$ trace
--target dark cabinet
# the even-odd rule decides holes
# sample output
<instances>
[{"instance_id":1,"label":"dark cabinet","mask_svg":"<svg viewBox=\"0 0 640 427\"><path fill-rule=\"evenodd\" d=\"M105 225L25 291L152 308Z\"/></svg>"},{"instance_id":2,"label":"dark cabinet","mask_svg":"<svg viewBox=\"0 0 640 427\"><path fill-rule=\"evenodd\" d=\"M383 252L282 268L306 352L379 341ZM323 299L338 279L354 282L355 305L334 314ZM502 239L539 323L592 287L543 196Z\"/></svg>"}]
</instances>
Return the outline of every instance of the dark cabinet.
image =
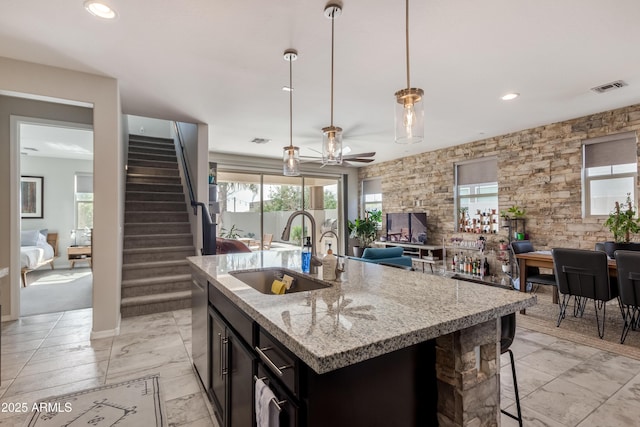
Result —
<instances>
[{"instance_id":1,"label":"dark cabinet","mask_svg":"<svg viewBox=\"0 0 640 427\"><path fill-rule=\"evenodd\" d=\"M251 427L253 423L253 381L255 358L218 312L210 306L209 313L211 335L210 339L211 345L211 396L218 422L223 427Z\"/></svg>"},{"instance_id":2,"label":"dark cabinet","mask_svg":"<svg viewBox=\"0 0 640 427\"><path fill-rule=\"evenodd\" d=\"M437 425L437 384L435 374L435 341L429 341L408 347L323 374L316 373L277 339L262 328L209 282L208 286L209 374L209 392L217 419L221 427L251 427L255 425L254 378L259 378L266 382L276 396L273 404L279 411L280 425L284 427L372 427Z\"/></svg>"}]
</instances>

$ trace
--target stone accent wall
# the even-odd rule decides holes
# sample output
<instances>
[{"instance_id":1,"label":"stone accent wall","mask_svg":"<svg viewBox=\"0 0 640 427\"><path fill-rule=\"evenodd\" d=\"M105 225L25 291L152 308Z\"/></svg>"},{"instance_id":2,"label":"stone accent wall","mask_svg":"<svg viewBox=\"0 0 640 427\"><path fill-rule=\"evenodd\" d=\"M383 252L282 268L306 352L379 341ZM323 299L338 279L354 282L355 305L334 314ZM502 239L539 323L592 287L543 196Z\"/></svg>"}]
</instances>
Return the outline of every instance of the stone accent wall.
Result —
<instances>
[{"instance_id":1,"label":"stone accent wall","mask_svg":"<svg viewBox=\"0 0 640 427\"><path fill-rule=\"evenodd\" d=\"M640 104L521 131L368 166L359 169L359 179L382 177L383 213L394 212L426 211L428 215L428 239L430 244L440 245L444 237L447 244L452 236L473 240L479 235L455 232L454 192L454 163L489 156L496 156L498 165L499 210L505 210L514 205L526 208L526 230L535 249L550 249L554 247L566 247L592 249L597 241L613 240L609 231L603 227L604 218L582 218L582 186L581 173L583 140L628 131L638 131L640 127ZM489 243L488 249L497 249L498 240L506 237L506 231L501 228L499 234L486 235ZM429 149L429 141L423 143L425 151ZM493 271L500 268L493 259ZM640 236L635 236L633 240L640 241Z\"/></svg>"},{"instance_id":2,"label":"stone accent wall","mask_svg":"<svg viewBox=\"0 0 640 427\"><path fill-rule=\"evenodd\" d=\"M464 427L498 426L500 417L500 390L499 386L500 356L499 344L500 328L499 323L496 319L440 337L436 338L436 376L438 383L438 422L441 427Z\"/></svg>"}]
</instances>

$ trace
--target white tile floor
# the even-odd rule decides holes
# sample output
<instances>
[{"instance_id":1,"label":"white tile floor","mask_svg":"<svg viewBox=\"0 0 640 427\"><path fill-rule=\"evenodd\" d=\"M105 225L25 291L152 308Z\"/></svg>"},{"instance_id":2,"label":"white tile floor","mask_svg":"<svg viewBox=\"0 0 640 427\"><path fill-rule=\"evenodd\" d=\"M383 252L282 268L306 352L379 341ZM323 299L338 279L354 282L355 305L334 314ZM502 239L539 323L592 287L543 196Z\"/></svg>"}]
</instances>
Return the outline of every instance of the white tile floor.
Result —
<instances>
[{"instance_id":1,"label":"white tile floor","mask_svg":"<svg viewBox=\"0 0 640 427\"><path fill-rule=\"evenodd\" d=\"M514 353L521 403L525 426L627 427L640 425L640 361L631 358L579 344L527 329L518 328L512 348ZM501 405L510 412L515 413L513 384L508 354L503 354L501 360ZM517 422L502 414L502 427L517 426Z\"/></svg>"},{"instance_id":2,"label":"white tile floor","mask_svg":"<svg viewBox=\"0 0 640 427\"><path fill-rule=\"evenodd\" d=\"M190 359L191 345L191 313L190 309L123 319L120 336L90 341L89 337L92 313L90 309L26 317L18 321L2 323L2 381L0 385L0 404L8 402L32 402L38 399L156 373L160 373L169 426L205 427L216 426L210 406L194 373ZM640 425L640 361L519 327L512 348L515 354L521 401L526 426L552 426L607 427ZM505 353L501 358L502 407L515 412L509 359ZM20 426L28 415L0 411L0 426ZM502 426L517 426L516 422L503 415Z\"/></svg>"}]
</instances>

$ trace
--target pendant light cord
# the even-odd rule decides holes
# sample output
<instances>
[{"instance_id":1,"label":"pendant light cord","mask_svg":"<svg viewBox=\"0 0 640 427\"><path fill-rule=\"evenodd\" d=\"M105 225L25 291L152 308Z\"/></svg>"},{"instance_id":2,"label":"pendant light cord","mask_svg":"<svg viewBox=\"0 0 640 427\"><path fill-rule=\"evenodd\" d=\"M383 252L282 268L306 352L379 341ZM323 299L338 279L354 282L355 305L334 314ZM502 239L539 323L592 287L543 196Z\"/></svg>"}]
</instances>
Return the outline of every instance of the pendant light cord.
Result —
<instances>
[{"instance_id":1,"label":"pendant light cord","mask_svg":"<svg viewBox=\"0 0 640 427\"><path fill-rule=\"evenodd\" d=\"M332 13L331 20L331 77L331 81L330 114L330 119L331 127L333 127L333 120L334 112L333 108L334 86L334 32L335 12L335 8Z\"/></svg>"},{"instance_id":2,"label":"pendant light cord","mask_svg":"<svg viewBox=\"0 0 640 427\"><path fill-rule=\"evenodd\" d=\"M406 0L406 57L407 79L407 88L410 88L410 74L409 51L409 0Z\"/></svg>"},{"instance_id":3,"label":"pendant light cord","mask_svg":"<svg viewBox=\"0 0 640 427\"><path fill-rule=\"evenodd\" d=\"M292 137L292 95L293 91L292 80L292 65L293 59L290 55L289 59L290 67L290 79L289 84L290 112L290 148L293 148Z\"/></svg>"}]
</instances>

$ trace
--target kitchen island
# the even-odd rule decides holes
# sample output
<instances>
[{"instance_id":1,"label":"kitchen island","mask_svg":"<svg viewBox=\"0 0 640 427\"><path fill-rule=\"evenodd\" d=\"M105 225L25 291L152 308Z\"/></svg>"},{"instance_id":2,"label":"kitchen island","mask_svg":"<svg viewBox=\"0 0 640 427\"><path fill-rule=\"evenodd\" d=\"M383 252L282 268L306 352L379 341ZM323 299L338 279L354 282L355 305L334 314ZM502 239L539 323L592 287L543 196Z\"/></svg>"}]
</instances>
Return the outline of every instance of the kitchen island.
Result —
<instances>
[{"instance_id":1,"label":"kitchen island","mask_svg":"<svg viewBox=\"0 0 640 427\"><path fill-rule=\"evenodd\" d=\"M194 329L194 362L206 388L213 392L214 406L231 417L218 415L222 425L240 425L232 392L247 385L231 387L227 381L215 391L216 376L222 378L240 370L229 366L229 360L237 362L240 355L246 355L246 368L256 377L268 379L273 387L282 392L281 403L294 403L293 414L283 424L288 425L313 425L319 418L328 417L316 425L354 425L354 419L363 421L360 425L497 425L499 417L499 318L535 304L535 296L498 288L346 259L342 281L331 282L328 288L280 295L264 294L229 274L236 271L281 267L300 272L300 251L265 251L249 253L187 258L193 267L194 279L207 289L210 319L206 337ZM206 342L208 365L200 368L195 360L202 354L195 348ZM200 302L194 299L194 325L202 323L195 305ZM244 399L244 412L252 410L251 400ZM242 405L243 399L237 396L235 402ZM357 400L361 401L363 408L358 408ZM315 402L322 402L322 411ZM354 382L362 382L360 389ZM384 419L386 413L392 421Z\"/></svg>"}]
</instances>

